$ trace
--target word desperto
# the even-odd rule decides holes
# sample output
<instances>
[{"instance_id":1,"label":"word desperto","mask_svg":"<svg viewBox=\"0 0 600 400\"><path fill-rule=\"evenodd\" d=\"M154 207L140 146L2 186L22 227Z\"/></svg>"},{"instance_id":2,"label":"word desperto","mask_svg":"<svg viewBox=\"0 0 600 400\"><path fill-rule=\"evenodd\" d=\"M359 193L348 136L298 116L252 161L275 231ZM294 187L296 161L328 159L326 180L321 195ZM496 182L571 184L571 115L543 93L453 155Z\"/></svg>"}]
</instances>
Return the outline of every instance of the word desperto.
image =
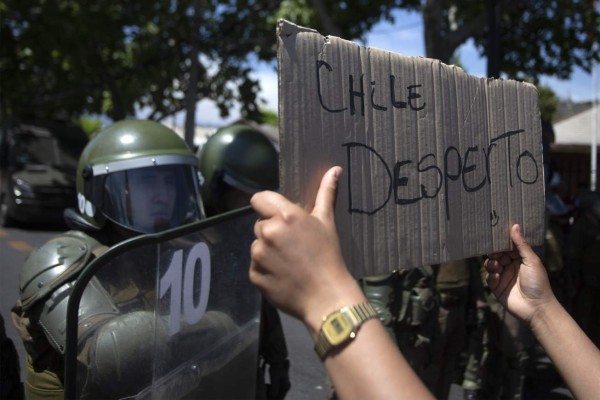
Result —
<instances>
[{"instance_id":1,"label":"word desperto","mask_svg":"<svg viewBox=\"0 0 600 400\"><path fill-rule=\"evenodd\" d=\"M467 193L476 192L493 183L491 158L495 156L506 158L508 168L503 168L508 174L509 186L513 187L515 182L530 185L535 184L540 176L540 163L529 150L515 151L511 146L511 139L525 131L521 129L503 133L491 139L490 143L480 149L476 144L462 151L453 146L447 147L440 162L434 153L429 153L413 159L397 160L391 167L376 150L366 144L351 142L342 144L346 149L347 158L349 213L375 214L386 206L392 198L395 204L399 206L416 203L425 199L436 198L443 189L445 203L446 219L450 220L450 186L454 181ZM373 198L381 198L381 202L369 207L355 204L361 195L353 196L352 188L357 186L361 190L361 186L352 183L359 181L360 174L352 170L352 165L368 165L375 169L378 163L386 173L380 175L388 178L388 182L379 182L386 193L373 194ZM358 163L362 156L363 163Z\"/></svg>"}]
</instances>

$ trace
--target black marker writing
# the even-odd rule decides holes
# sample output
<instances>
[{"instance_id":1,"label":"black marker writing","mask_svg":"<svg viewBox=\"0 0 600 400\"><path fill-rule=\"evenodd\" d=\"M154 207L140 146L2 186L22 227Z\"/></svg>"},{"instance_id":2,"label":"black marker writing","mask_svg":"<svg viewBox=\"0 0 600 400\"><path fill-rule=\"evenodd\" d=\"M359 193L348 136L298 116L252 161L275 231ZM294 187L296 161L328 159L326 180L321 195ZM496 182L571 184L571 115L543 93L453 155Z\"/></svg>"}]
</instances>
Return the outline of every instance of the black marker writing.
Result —
<instances>
[{"instance_id":1,"label":"black marker writing","mask_svg":"<svg viewBox=\"0 0 600 400\"><path fill-rule=\"evenodd\" d=\"M406 205L437 197L443 187L446 217L450 220L451 186L457 183L467 194L476 192L493 183L490 165L490 160L495 153L504 149L508 161L509 185L514 186L513 175L520 184L535 184L539 178L539 168L540 160L536 160L531 151L525 150L517 154L510 145L511 138L524 132L522 129L506 132L492 139L488 145L480 149L477 145L468 147L464 152L453 146L448 146L444 152L443 159L438 162L435 154L429 153L420 157L417 162L410 159L395 161L392 168L375 149L364 144L355 142L345 143L347 158L349 212L373 215L386 206L393 197L395 205ZM360 190L353 180L355 178L351 166L364 157L369 159L367 164L375 168L382 168L383 173L377 174L387 180L382 186L388 189L383 193L373 194L374 204L368 206L361 204L358 196L353 196L353 190ZM508 142L505 148L497 146L504 141ZM529 171L525 176L524 171Z\"/></svg>"},{"instance_id":2,"label":"black marker writing","mask_svg":"<svg viewBox=\"0 0 600 400\"><path fill-rule=\"evenodd\" d=\"M351 115L356 115L359 108L361 117L365 115L365 97L369 102L368 106L375 110L382 111L387 111L389 107L400 109L409 109L413 111L419 111L425 108L426 103L422 101L422 97L418 90L423 86L419 84L411 84L406 87L407 94L406 101L402 101L400 96L401 90L397 88L396 79L395 75L389 75L389 88L374 80L367 81L370 85L370 95L366 97L365 94L364 74L357 76L349 74L347 79L348 85L347 89L341 88L340 93L339 100L333 104L326 103L323 96L326 85L322 85L322 76L332 79L336 77L328 75L338 73L328 62L319 59L316 63L317 94L321 107L325 110L332 113L339 113L348 110ZM389 103L380 104L375 101L379 90L389 90ZM345 94L347 97L349 107L342 107ZM382 98L388 98L385 94Z\"/></svg>"}]
</instances>

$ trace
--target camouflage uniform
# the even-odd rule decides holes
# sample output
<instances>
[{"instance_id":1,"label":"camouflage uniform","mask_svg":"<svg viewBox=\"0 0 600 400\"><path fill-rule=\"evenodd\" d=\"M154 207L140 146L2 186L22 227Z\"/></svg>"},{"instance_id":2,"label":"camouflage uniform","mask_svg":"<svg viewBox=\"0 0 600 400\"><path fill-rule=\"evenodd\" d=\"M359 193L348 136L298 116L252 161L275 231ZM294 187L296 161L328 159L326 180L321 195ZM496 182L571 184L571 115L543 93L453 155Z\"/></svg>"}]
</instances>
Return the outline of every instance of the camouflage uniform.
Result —
<instances>
[{"instance_id":1,"label":"camouflage uniform","mask_svg":"<svg viewBox=\"0 0 600 400\"><path fill-rule=\"evenodd\" d=\"M465 355L467 347L482 343L482 330L477 322L477 299L483 305L483 292L481 287L477 261L473 259L458 260L433 266L436 272L436 284L441 297L440 311L438 316L439 334L434 345L434 360L431 371L434 386L432 388L437 398L447 398L452 383L462 383L464 363L461 359L461 355ZM478 380L468 378L466 384L469 390L475 391L479 389ZM474 352L476 348L470 348Z\"/></svg>"},{"instance_id":2,"label":"camouflage uniform","mask_svg":"<svg viewBox=\"0 0 600 400\"><path fill-rule=\"evenodd\" d=\"M489 306L485 299L483 292L483 285L479 279L474 279L480 282L471 282L477 292L471 292L476 294L475 307L469 307L467 317L467 342L464 355L464 367L462 385L464 397L466 399L473 400L483 398L483 387L484 371L483 366L485 330L489 319Z\"/></svg>"},{"instance_id":3,"label":"camouflage uniform","mask_svg":"<svg viewBox=\"0 0 600 400\"><path fill-rule=\"evenodd\" d=\"M439 307L439 295L435 286L435 278L432 268L428 266L407 270L394 271L390 274L377 276L366 277L360 280L361 286L367 298L377 311L382 322L390 336L398 346L404 356L420 378L427 382L428 378L427 371L432 362L432 342L437 332L437 318Z\"/></svg>"},{"instance_id":4,"label":"camouflage uniform","mask_svg":"<svg viewBox=\"0 0 600 400\"><path fill-rule=\"evenodd\" d=\"M515 317L508 313L498 301L492 292L486 286L485 295L490 311L483 342L484 351L481 363L482 371L482 390L483 398L490 399L522 399L524 382L532 348L534 344L534 338L529 328ZM485 274L482 266L482 279Z\"/></svg>"}]
</instances>

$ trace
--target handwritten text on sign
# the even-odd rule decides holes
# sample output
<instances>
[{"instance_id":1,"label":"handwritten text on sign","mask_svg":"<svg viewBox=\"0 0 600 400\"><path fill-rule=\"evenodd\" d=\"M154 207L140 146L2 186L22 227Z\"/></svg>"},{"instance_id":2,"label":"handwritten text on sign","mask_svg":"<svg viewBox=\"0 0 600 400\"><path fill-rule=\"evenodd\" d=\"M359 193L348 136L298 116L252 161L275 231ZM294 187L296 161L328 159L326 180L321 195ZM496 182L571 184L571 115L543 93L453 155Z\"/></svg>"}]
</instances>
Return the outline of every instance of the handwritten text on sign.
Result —
<instances>
[{"instance_id":1,"label":"handwritten text on sign","mask_svg":"<svg viewBox=\"0 0 600 400\"><path fill-rule=\"evenodd\" d=\"M336 221L345 258L356 276L452 260L509 248L508 226L519 222L531 243L540 243L543 237L543 165L537 92L533 86L512 81L491 80L469 76L459 69L433 60L403 56L382 50L366 48L335 37L325 37L314 31L281 20L278 31L279 53L281 188L286 196L308 207L312 206L322 173L332 165L342 165L346 173L339 186L336 213Z\"/></svg>"}]
</instances>

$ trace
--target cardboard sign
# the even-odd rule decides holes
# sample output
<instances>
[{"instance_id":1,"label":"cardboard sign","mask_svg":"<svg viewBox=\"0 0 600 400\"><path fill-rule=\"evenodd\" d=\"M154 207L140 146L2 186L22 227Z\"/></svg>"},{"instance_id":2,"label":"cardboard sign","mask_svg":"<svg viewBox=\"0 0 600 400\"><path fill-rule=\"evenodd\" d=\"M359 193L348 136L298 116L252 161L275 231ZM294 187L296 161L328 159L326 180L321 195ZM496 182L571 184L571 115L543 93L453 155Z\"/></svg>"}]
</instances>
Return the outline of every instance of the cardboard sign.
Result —
<instances>
[{"instance_id":1,"label":"cardboard sign","mask_svg":"<svg viewBox=\"0 0 600 400\"><path fill-rule=\"evenodd\" d=\"M462 69L432 59L408 57L382 50L364 47L336 37L324 37L317 32L282 20L278 27L279 97L281 168L281 186L283 194L311 210L322 174L333 165L344 167L336 204L336 222L345 259L355 276L371 275L506 250L511 247L509 227L518 222L532 245L543 243L544 211L544 188L541 128L537 90L530 84L468 76Z\"/></svg>"}]
</instances>

